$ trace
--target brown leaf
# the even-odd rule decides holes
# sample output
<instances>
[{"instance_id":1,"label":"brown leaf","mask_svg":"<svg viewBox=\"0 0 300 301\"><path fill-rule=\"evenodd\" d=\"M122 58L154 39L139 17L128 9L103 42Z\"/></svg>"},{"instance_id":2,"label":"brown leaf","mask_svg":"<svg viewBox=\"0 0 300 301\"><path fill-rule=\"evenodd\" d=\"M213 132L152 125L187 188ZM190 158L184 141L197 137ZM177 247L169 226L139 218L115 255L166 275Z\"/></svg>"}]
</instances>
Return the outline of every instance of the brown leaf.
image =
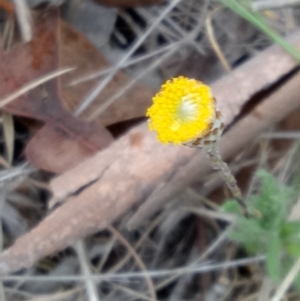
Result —
<instances>
[{"instance_id":1,"label":"brown leaf","mask_svg":"<svg viewBox=\"0 0 300 301\"><path fill-rule=\"evenodd\" d=\"M9 1L5 0L0 0L0 8L6 11L8 13L6 14L13 15L15 11L14 8L13 4Z\"/></svg>"},{"instance_id":2,"label":"brown leaf","mask_svg":"<svg viewBox=\"0 0 300 301\"><path fill-rule=\"evenodd\" d=\"M94 123L86 123L75 118L64 109L58 90L57 80L52 80L28 92L12 102L3 109L13 114L41 120L46 123L46 128L34 139L30 142L28 147L25 152L29 161L38 167L55 172L62 172L74 166L87 157L104 148L111 143L112 137L107 130ZM54 9L34 14L34 39L29 43L25 44L21 43L6 51L0 49L0 95L3 98L11 94L26 84L50 72L58 69L58 51L59 19L58 10ZM60 145L63 139L67 140L69 149L76 149L76 156L70 157L73 153ZM40 139L42 133L47 133L50 137L43 137L43 144ZM60 158L57 158L57 150L61 151L59 154Z\"/></svg>"},{"instance_id":3,"label":"brown leaf","mask_svg":"<svg viewBox=\"0 0 300 301\"><path fill-rule=\"evenodd\" d=\"M72 132L68 132L61 127L54 124L48 123L40 130L39 130L29 142L25 150L26 157L30 162L34 162L35 166L39 166L46 170L58 173L62 173L78 164L95 153L95 149L99 150L103 148L107 143L100 134L97 126L93 123L84 123L84 122L73 118L69 118L66 127L72 129Z\"/></svg>"},{"instance_id":4,"label":"brown leaf","mask_svg":"<svg viewBox=\"0 0 300 301\"><path fill-rule=\"evenodd\" d=\"M70 111L74 111L87 94L92 90L99 81L99 79L93 80L73 86L68 86L73 80L102 70L111 67L100 52L81 34L77 32L70 26L63 21L61 24L60 67L76 66L76 71L65 74L61 79L62 93L65 105ZM110 125L122 121L140 117L145 115L146 108L150 105L153 92L150 88L140 84L136 84L125 93L110 106L106 110L96 121L102 125ZM90 116L98 107L115 94L131 80L125 73L120 71L115 76L104 90L81 116L84 118Z\"/></svg>"}]
</instances>

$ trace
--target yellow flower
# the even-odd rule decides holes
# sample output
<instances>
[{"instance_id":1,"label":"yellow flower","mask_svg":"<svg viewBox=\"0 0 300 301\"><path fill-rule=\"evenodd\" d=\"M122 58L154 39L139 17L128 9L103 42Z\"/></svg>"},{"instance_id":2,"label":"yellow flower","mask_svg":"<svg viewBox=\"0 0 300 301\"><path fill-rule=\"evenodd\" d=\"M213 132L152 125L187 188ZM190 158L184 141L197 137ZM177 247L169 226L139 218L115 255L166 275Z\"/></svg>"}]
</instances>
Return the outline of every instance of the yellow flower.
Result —
<instances>
[{"instance_id":1,"label":"yellow flower","mask_svg":"<svg viewBox=\"0 0 300 301\"><path fill-rule=\"evenodd\" d=\"M194 79L190 79L181 76L167 81L161 88L159 92L153 97L153 105L148 109L146 114L149 118L149 125L150 129L156 131L159 139L162 143L168 143L181 144L186 143L203 136L208 133L216 116L216 107L214 98L209 87L201 82Z\"/></svg>"}]
</instances>

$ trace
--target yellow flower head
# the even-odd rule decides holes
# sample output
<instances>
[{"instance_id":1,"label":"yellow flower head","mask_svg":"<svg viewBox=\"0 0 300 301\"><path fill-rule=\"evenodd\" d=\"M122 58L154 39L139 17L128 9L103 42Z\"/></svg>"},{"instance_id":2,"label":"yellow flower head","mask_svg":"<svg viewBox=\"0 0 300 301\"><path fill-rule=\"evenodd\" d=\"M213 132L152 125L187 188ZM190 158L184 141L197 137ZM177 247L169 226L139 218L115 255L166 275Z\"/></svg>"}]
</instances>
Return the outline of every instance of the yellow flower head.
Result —
<instances>
[{"instance_id":1,"label":"yellow flower head","mask_svg":"<svg viewBox=\"0 0 300 301\"><path fill-rule=\"evenodd\" d=\"M156 131L159 139L162 143L167 143L182 144L203 136L209 131L216 116L216 110L215 101L209 87L201 82L194 79L189 79L181 76L167 81L161 88L159 92L153 97L153 105L148 109L146 114L149 118L149 125L150 129Z\"/></svg>"}]
</instances>

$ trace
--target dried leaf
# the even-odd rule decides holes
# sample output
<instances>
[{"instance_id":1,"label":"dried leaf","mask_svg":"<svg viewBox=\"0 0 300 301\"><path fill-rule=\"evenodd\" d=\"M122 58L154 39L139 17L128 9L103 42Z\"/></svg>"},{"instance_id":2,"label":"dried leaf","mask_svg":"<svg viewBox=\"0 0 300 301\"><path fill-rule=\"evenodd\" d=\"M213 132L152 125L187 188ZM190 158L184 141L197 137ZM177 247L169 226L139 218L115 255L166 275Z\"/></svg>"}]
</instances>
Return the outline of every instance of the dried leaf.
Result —
<instances>
[{"instance_id":1,"label":"dried leaf","mask_svg":"<svg viewBox=\"0 0 300 301\"><path fill-rule=\"evenodd\" d=\"M75 111L80 103L95 86L100 81L97 79L93 80L73 86L68 86L72 81L79 78L111 67L100 52L81 34L77 32L66 23L61 22L60 67L77 66L75 71L64 75L61 79L62 92L65 106L71 111ZM99 117L95 120L102 125L110 125L122 121L144 116L146 109L150 104L153 93L151 89L141 84L135 84L130 90L125 93ZM88 117L102 104L108 99L117 93L123 87L130 82L130 78L125 73L120 71L115 76L110 83L104 90L81 116L84 118Z\"/></svg>"},{"instance_id":2,"label":"dried leaf","mask_svg":"<svg viewBox=\"0 0 300 301\"><path fill-rule=\"evenodd\" d=\"M9 1L5 0L0 0L0 8L6 11L8 13L6 14L13 15L15 11L14 8L13 4Z\"/></svg>"},{"instance_id":3,"label":"dried leaf","mask_svg":"<svg viewBox=\"0 0 300 301\"><path fill-rule=\"evenodd\" d=\"M47 123L42 129L37 132L27 145L25 152L27 158L30 162L34 162L35 166L39 166L46 170L54 171L57 173L61 173L73 166L75 166L95 153L95 149L101 149L105 144L98 137L99 133L95 124L89 124L79 120L73 119L69 119L68 127L72 128L73 132L67 135L61 128L49 123ZM94 139L93 143L89 140ZM86 139L85 137L89 137L90 139Z\"/></svg>"},{"instance_id":4,"label":"dried leaf","mask_svg":"<svg viewBox=\"0 0 300 301\"><path fill-rule=\"evenodd\" d=\"M46 123L45 128L40 134L29 143L28 147L25 152L29 161L38 167L55 172L62 172L74 166L89 156L104 148L111 143L112 138L108 131L94 123L86 123L75 118L64 109L56 80L55 79L41 85L35 89L29 91L4 107L4 110L13 114L41 120ZM25 44L21 43L6 51L0 50L0 97L3 98L7 97L28 83L34 80L58 69L58 53L59 19L58 10L54 9L34 14L34 39L29 43ZM62 140L66 140L68 145L68 149L61 147ZM43 144L39 142L42 133L49 135L49 137L42 137ZM71 148L77 151L71 152ZM73 158L72 154L76 154Z\"/></svg>"}]
</instances>

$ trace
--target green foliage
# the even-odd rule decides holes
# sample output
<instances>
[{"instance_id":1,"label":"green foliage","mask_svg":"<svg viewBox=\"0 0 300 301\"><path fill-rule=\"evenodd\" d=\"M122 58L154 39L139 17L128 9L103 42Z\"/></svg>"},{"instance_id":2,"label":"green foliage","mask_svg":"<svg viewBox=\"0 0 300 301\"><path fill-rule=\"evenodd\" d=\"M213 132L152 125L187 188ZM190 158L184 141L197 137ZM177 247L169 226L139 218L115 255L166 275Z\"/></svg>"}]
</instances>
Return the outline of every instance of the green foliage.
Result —
<instances>
[{"instance_id":1,"label":"green foliage","mask_svg":"<svg viewBox=\"0 0 300 301\"><path fill-rule=\"evenodd\" d=\"M237 203L233 200L228 200L223 206L223 210L237 215L236 227L229 233L231 239L241 244L249 253L256 254L266 254L266 270L269 277L275 281L279 281L300 255L300 222L296 221L288 221L288 217L289 211L296 194L295 190L290 187L280 185L272 175L262 169L257 175L260 178L261 186L259 193L251 196L247 203L249 206L250 217L243 216ZM296 281L295 285L300 287L300 277Z\"/></svg>"},{"instance_id":2,"label":"green foliage","mask_svg":"<svg viewBox=\"0 0 300 301\"><path fill-rule=\"evenodd\" d=\"M220 2L251 23L264 33L270 40L279 45L287 52L298 62L300 62L300 53L294 46L289 43L283 38L268 26L264 21L263 17L257 12L253 12L249 6L249 1L245 0L241 1L242 0L219 0Z\"/></svg>"},{"instance_id":3,"label":"green foliage","mask_svg":"<svg viewBox=\"0 0 300 301\"><path fill-rule=\"evenodd\" d=\"M279 235L275 234L271 235L270 243L267 247L266 258L266 267L267 273L270 277L271 279L275 281L279 281L281 277L281 266L280 261L281 253L282 243L281 239Z\"/></svg>"}]
</instances>

